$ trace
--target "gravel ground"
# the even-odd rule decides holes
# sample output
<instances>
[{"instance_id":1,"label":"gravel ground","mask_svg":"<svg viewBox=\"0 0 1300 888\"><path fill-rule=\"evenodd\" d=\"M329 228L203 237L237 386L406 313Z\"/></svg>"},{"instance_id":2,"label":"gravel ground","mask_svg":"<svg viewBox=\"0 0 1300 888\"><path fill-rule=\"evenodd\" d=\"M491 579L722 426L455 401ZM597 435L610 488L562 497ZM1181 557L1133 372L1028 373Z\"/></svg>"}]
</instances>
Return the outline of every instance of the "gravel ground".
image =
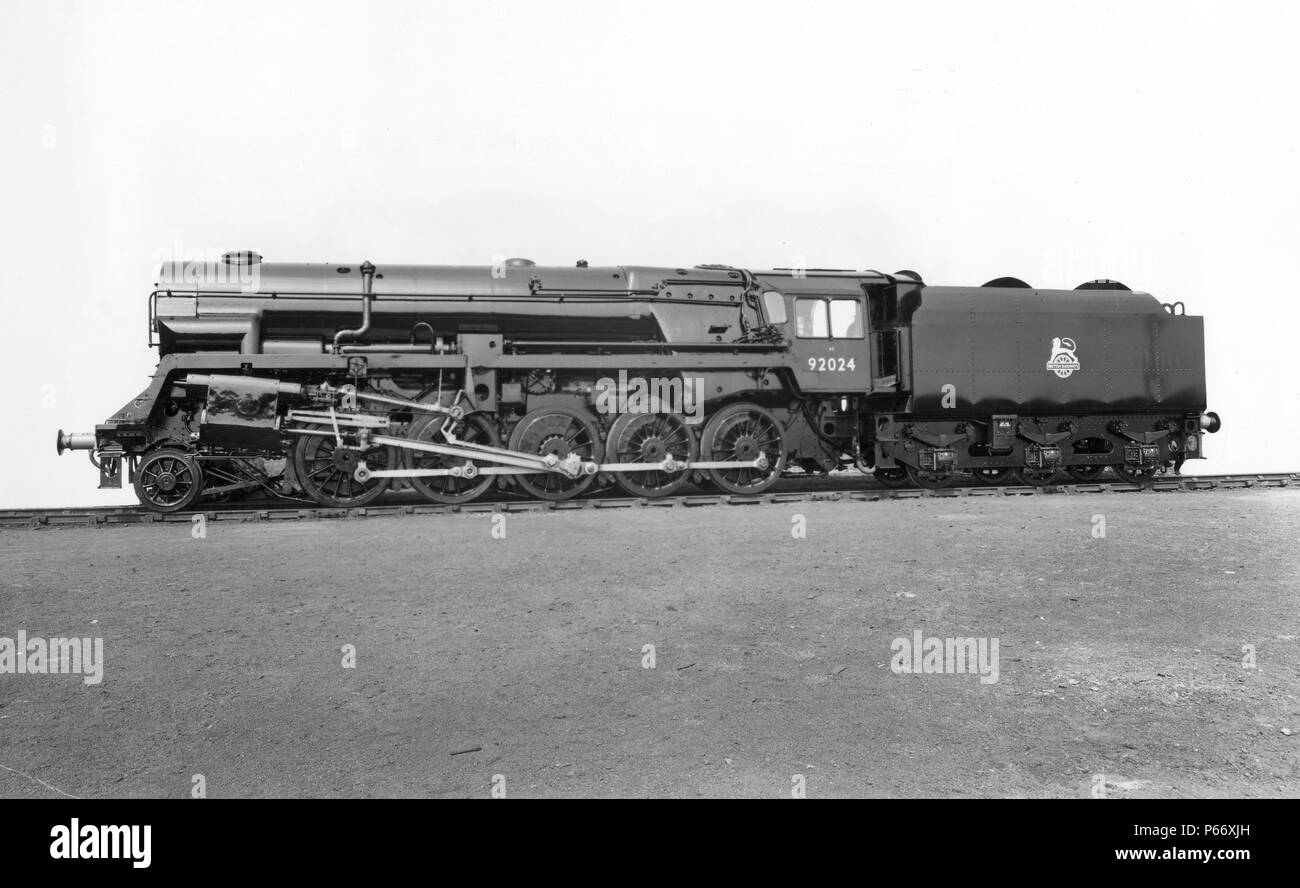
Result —
<instances>
[{"instance_id":1,"label":"gravel ground","mask_svg":"<svg viewBox=\"0 0 1300 888\"><path fill-rule=\"evenodd\" d=\"M597 510L509 514L503 528L483 514L207 526L201 540L185 524L0 531L0 637L102 637L105 677L93 686L72 675L0 674L0 797L187 797L200 773L208 796L447 796L594 796L790 796L800 785L816 796L1090 796L1103 784L1108 797L1296 797L1300 718L1300 490L1241 490ZM972 674L895 674L891 644L918 631L925 637L999 639L997 682ZM344 645L355 645L355 668L343 668ZM1257 668L1242 665L1252 645Z\"/></svg>"}]
</instances>

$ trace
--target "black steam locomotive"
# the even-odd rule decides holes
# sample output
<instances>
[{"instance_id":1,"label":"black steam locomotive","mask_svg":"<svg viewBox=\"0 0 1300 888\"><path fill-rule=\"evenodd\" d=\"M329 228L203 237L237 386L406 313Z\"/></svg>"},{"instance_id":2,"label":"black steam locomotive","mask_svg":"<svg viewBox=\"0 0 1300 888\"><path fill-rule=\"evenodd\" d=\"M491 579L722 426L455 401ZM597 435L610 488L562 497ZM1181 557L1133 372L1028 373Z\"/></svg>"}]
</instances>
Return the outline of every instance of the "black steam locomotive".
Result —
<instances>
[{"instance_id":1,"label":"black steam locomotive","mask_svg":"<svg viewBox=\"0 0 1300 888\"><path fill-rule=\"evenodd\" d=\"M90 450L103 487L120 487L125 474L145 507L172 512L257 491L276 496L306 495L325 506L361 506L398 484L439 503L467 503L497 484L556 501L611 483L636 496L661 497L692 483L734 494L760 494L784 475L813 474L854 466L890 485L947 486L963 474L991 484L1012 477L1031 486L1094 477L1107 468L1134 482L1202 455L1202 433L1219 428L1218 415L1207 413L1202 319L1112 281L1093 281L1073 291L1039 290L1010 277L976 287L928 286L916 273L798 269L751 271L730 267L542 267L518 258L483 267L264 263L256 252L228 253L218 262L165 264L149 301L149 332L161 358L150 386L90 434L58 434L58 449Z\"/></svg>"}]
</instances>

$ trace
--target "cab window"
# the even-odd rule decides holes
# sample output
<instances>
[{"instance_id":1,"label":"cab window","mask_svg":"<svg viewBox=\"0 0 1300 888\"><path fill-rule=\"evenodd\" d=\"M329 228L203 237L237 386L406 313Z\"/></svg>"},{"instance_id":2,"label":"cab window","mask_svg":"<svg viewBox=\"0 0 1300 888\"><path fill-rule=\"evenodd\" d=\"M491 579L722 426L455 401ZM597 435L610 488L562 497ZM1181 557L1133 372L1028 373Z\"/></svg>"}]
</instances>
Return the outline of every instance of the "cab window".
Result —
<instances>
[{"instance_id":1,"label":"cab window","mask_svg":"<svg viewBox=\"0 0 1300 888\"><path fill-rule=\"evenodd\" d=\"M803 298L795 300L796 332L800 338L862 338L864 334L860 301L856 299L838 299Z\"/></svg>"},{"instance_id":2,"label":"cab window","mask_svg":"<svg viewBox=\"0 0 1300 888\"><path fill-rule=\"evenodd\" d=\"M784 325L787 321L785 302L782 294L775 291L765 291L763 295L763 303L769 325Z\"/></svg>"},{"instance_id":3,"label":"cab window","mask_svg":"<svg viewBox=\"0 0 1300 888\"><path fill-rule=\"evenodd\" d=\"M837 299L830 302L830 323L831 335L835 338L861 338L863 334L861 305L857 299Z\"/></svg>"},{"instance_id":4,"label":"cab window","mask_svg":"<svg viewBox=\"0 0 1300 888\"><path fill-rule=\"evenodd\" d=\"M807 338L827 338L829 330L826 301L821 299L801 298L795 300L796 328L797 336Z\"/></svg>"}]
</instances>

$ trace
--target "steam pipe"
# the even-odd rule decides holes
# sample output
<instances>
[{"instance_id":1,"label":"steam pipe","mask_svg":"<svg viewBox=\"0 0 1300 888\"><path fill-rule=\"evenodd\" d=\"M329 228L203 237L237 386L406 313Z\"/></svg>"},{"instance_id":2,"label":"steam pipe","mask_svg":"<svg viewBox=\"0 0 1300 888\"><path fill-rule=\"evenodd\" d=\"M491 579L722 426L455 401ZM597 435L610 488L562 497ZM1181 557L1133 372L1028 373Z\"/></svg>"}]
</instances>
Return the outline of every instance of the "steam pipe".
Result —
<instances>
[{"instance_id":1,"label":"steam pipe","mask_svg":"<svg viewBox=\"0 0 1300 888\"><path fill-rule=\"evenodd\" d=\"M363 286L363 308L362 323L359 328L341 330L336 333L334 339L335 352L339 353L341 338L348 337L354 339L359 338L369 331L371 324L371 306L375 266L367 260L362 263L360 268Z\"/></svg>"},{"instance_id":2,"label":"steam pipe","mask_svg":"<svg viewBox=\"0 0 1300 888\"><path fill-rule=\"evenodd\" d=\"M422 328L427 330L430 338L429 343L429 351L434 353L437 343L437 337L432 325L426 322L418 322L412 328L410 335L410 345L414 346L417 342L417 333Z\"/></svg>"}]
</instances>

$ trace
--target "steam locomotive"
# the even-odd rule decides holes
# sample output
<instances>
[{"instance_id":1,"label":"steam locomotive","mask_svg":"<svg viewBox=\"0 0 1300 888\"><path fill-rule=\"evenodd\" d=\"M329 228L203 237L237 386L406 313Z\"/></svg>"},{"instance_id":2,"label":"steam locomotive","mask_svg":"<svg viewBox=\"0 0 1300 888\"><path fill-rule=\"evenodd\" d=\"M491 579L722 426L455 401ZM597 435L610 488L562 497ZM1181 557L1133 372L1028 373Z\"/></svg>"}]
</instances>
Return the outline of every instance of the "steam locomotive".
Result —
<instances>
[{"instance_id":1,"label":"steam locomotive","mask_svg":"<svg viewBox=\"0 0 1300 888\"><path fill-rule=\"evenodd\" d=\"M1207 412L1202 319L1114 281L1092 281L1072 291L1040 290L1011 277L974 287L929 286L915 272L610 266L543 267L521 258L480 266L267 263L254 252L231 252L214 262L166 262L149 300L149 340L161 357L150 385L91 433L57 435L57 450L88 450L105 489L130 481L143 506L168 513L255 492L344 508L370 503L394 486L409 487L435 503L468 503L498 484L546 500L563 500L610 483L637 497L664 497L691 483L737 495L762 493L783 477L855 467L892 486L944 487L966 476L983 483L1051 484L1065 475L1089 480L1108 468L1134 482L1202 455L1202 433L1218 431L1219 416Z\"/></svg>"}]
</instances>

